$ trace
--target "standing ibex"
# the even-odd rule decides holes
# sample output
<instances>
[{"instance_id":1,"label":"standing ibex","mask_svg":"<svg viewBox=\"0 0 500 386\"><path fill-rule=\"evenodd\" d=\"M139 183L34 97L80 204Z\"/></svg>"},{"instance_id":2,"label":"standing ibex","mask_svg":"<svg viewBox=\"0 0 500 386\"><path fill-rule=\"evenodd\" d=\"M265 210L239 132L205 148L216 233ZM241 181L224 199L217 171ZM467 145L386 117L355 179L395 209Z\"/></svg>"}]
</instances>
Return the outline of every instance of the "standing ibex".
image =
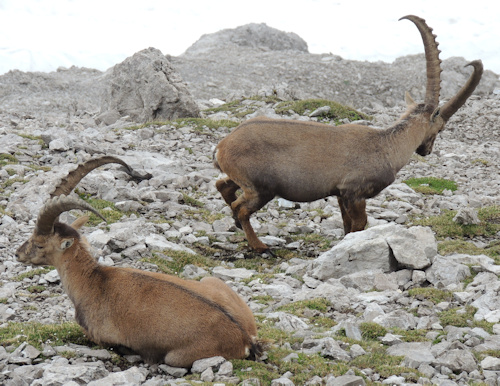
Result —
<instances>
[{"instance_id":1,"label":"standing ibex","mask_svg":"<svg viewBox=\"0 0 500 386\"><path fill-rule=\"evenodd\" d=\"M39 213L33 235L17 251L17 259L23 263L37 265L52 265L57 269L64 289L75 306L75 317L91 341L108 346L125 347L139 354L146 360L152 362L164 361L168 365L178 367L190 367L195 360L215 356L222 356L228 359L254 358L261 348L256 341L256 325L252 312L242 299L228 286L218 278L210 277L197 281L184 280L174 276L128 268L100 266L90 254L88 244L78 231L88 220L87 215L78 219L70 225L58 222L59 214L72 209L88 210L100 216L94 208L82 200L67 196L87 173L105 163L118 162L131 171L123 161L113 157L104 157L82 164L57 186L49 200Z\"/></svg>"},{"instance_id":2,"label":"standing ibex","mask_svg":"<svg viewBox=\"0 0 500 386\"><path fill-rule=\"evenodd\" d=\"M469 63L475 69L463 88L450 100L439 108L441 62L437 43L431 29L422 18L410 15L402 18L412 21L417 27L423 39L427 66L427 83L424 103L417 104L406 94L407 110L395 124L384 130L377 129L355 124L347 124L335 127L314 122L272 119L260 117L245 121L217 145L214 156L214 165L229 176L216 182L216 187L232 210L236 225L244 230L249 246L260 253L269 249L258 239L249 221L250 216L276 196L298 202L309 202L333 195L337 196L343 219L345 233L363 230L367 222L365 199L373 197L394 181L397 173L409 160L413 152L425 156L431 152L435 138L449 119L465 102L475 89L482 75L483 68L480 60ZM235 192L242 189L242 193L238 198Z\"/></svg>"}]
</instances>

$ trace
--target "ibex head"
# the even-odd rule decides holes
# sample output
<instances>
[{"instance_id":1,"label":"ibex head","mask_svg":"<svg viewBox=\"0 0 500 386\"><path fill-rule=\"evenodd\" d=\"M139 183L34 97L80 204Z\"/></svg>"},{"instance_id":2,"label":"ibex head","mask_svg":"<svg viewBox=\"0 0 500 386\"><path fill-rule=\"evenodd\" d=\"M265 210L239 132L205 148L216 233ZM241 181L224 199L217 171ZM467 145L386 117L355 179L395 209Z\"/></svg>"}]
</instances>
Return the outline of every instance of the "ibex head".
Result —
<instances>
[{"instance_id":1,"label":"ibex head","mask_svg":"<svg viewBox=\"0 0 500 386\"><path fill-rule=\"evenodd\" d=\"M413 15L408 15L399 20L407 19L413 22L417 27L422 37L425 51L427 70L427 84L425 100L423 104L417 105L407 93L406 100L408 105L413 108L430 113L429 124L430 125L426 136L421 144L416 150L417 154L425 156L431 153L435 139L438 133L443 130L446 123L450 118L466 101L475 89L481 78L483 71L483 66L481 60L475 60L465 66L473 66L474 71L466 83L455 96L439 108L440 86L441 62L439 55L438 43L436 41L436 35L432 34L432 29L426 24L425 20Z\"/></svg>"},{"instance_id":2,"label":"ibex head","mask_svg":"<svg viewBox=\"0 0 500 386\"><path fill-rule=\"evenodd\" d=\"M42 209L39 214L34 232L30 238L19 247L16 254L18 261L26 264L39 265L55 265L55 261L81 237L77 230L88 221L88 217L85 216L78 219L70 225L64 224L57 221L58 216L62 213L74 209L87 210L92 212L105 220L103 216L88 204L83 201L63 195L50 199Z\"/></svg>"},{"instance_id":3,"label":"ibex head","mask_svg":"<svg viewBox=\"0 0 500 386\"><path fill-rule=\"evenodd\" d=\"M83 226L88 220L87 216L81 217L70 225L64 224L58 221L60 214L73 209L88 210L105 220L103 216L90 205L79 199L67 196L76 186L83 177L96 168L107 163L118 163L124 166L130 175L133 171L123 160L110 156L104 156L99 158L92 159L80 165L66 176L54 189L49 200L40 211L33 234L28 240L19 247L16 254L18 261L28 264L39 265L54 265L54 260L58 258L80 238L77 230Z\"/></svg>"}]
</instances>

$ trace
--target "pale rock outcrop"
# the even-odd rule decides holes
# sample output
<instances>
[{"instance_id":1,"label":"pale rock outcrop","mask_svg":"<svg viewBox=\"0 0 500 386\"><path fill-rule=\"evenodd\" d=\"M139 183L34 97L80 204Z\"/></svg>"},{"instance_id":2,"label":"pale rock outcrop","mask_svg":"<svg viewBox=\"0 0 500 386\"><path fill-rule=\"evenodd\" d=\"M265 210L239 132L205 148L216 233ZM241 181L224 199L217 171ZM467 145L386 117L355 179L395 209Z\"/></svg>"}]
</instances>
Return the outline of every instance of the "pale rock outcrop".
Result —
<instances>
[{"instance_id":1,"label":"pale rock outcrop","mask_svg":"<svg viewBox=\"0 0 500 386\"><path fill-rule=\"evenodd\" d=\"M168 120L185 117L199 117L199 110L182 78L169 61L158 49L148 48L137 53L111 68L106 75L104 81L107 85L98 121L104 122L108 125L114 123L115 118L127 116L135 122L143 122L157 120Z\"/></svg>"}]
</instances>

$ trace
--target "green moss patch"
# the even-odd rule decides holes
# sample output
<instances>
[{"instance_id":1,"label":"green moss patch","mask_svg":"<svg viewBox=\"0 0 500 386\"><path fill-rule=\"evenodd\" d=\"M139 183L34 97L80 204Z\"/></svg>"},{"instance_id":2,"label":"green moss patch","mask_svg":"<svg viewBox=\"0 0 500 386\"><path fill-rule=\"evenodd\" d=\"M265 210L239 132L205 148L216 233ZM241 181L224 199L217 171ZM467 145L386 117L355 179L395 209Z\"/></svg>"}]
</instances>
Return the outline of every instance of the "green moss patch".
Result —
<instances>
[{"instance_id":1,"label":"green moss patch","mask_svg":"<svg viewBox=\"0 0 500 386\"><path fill-rule=\"evenodd\" d=\"M32 322L27 323L9 323L6 327L0 328L0 345L4 346L13 345L18 345L24 342L28 343L41 350L43 343L48 343L55 346L58 346L70 343L92 346L96 346L89 340L88 340L80 326L72 322L67 322L59 324L43 324Z\"/></svg>"},{"instance_id":2,"label":"green moss patch","mask_svg":"<svg viewBox=\"0 0 500 386\"><path fill-rule=\"evenodd\" d=\"M500 206L496 206L483 207L478 210L478 216L481 222L477 225L473 224L467 225L459 224L453 221L453 219L457 212L449 210L444 212L440 215L414 221L415 225L431 226L438 238L465 238L463 237L469 238L477 236L493 236L500 231Z\"/></svg>"},{"instance_id":3,"label":"green moss patch","mask_svg":"<svg viewBox=\"0 0 500 386\"><path fill-rule=\"evenodd\" d=\"M348 119L349 121L364 120L369 120L370 117L354 109L336 102L324 99L309 99L305 100L280 102L275 109L277 113L284 114L289 114L290 110L300 115L304 115L307 111L311 112L321 107L327 106L331 109L321 117L335 121L337 123L344 119Z\"/></svg>"},{"instance_id":4,"label":"green moss patch","mask_svg":"<svg viewBox=\"0 0 500 386\"><path fill-rule=\"evenodd\" d=\"M405 183L417 192L424 194L442 194L445 189L448 190L453 191L457 190L457 184L453 181L450 180L432 177L425 177L421 178L411 178L407 180L403 181Z\"/></svg>"}]
</instances>

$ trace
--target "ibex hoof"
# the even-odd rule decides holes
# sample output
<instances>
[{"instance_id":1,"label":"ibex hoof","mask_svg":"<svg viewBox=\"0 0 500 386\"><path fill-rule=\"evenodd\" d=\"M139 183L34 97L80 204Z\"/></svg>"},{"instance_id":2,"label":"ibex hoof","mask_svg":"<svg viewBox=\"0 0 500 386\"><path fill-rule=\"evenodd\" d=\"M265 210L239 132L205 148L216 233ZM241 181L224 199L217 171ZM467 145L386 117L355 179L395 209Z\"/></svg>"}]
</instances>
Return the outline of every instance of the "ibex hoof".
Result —
<instances>
[{"instance_id":1,"label":"ibex hoof","mask_svg":"<svg viewBox=\"0 0 500 386\"><path fill-rule=\"evenodd\" d=\"M266 254L274 258L277 258L277 255L269 248L265 250L261 253Z\"/></svg>"},{"instance_id":2,"label":"ibex hoof","mask_svg":"<svg viewBox=\"0 0 500 386\"><path fill-rule=\"evenodd\" d=\"M267 245L263 244L261 245L263 246L254 247L250 247L256 252L262 254L267 254L271 256L272 257L276 257L276 255L274 253Z\"/></svg>"},{"instance_id":3,"label":"ibex hoof","mask_svg":"<svg viewBox=\"0 0 500 386\"><path fill-rule=\"evenodd\" d=\"M237 218L234 218L234 222L236 227L240 229L243 229L240 222Z\"/></svg>"}]
</instances>

